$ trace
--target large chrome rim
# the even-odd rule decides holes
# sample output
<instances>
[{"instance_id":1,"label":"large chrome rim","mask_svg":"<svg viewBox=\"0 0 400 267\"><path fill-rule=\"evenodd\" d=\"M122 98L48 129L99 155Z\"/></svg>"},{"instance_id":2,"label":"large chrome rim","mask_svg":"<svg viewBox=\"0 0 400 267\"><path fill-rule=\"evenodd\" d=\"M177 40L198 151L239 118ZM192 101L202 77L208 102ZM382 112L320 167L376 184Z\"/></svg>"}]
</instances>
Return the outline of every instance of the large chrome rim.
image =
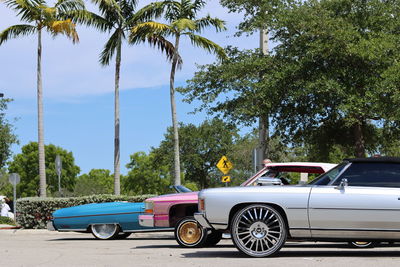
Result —
<instances>
[{"instance_id":1,"label":"large chrome rim","mask_svg":"<svg viewBox=\"0 0 400 267\"><path fill-rule=\"evenodd\" d=\"M248 255L256 257L263 257L271 255L280 249L283 245L286 239L286 232L284 220L280 214L274 209L266 205L253 205L240 210L235 216L232 225L232 237L235 244L240 250Z\"/></svg>"},{"instance_id":2,"label":"large chrome rim","mask_svg":"<svg viewBox=\"0 0 400 267\"><path fill-rule=\"evenodd\" d=\"M95 225L91 225L92 232L95 236L96 237L100 239L109 239L115 236L115 235L118 230L118 226L115 224L93 224Z\"/></svg>"},{"instance_id":3,"label":"large chrome rim","mask_svg":"<svg viewBox=\"0 0 400 267\"><path fill-rule=\"evenodd\" d=\"M198 225L195 221L184 221L180 226L178 230L178 235L181 241L186 244L191 246L195 245L201 240L203 235L203 231Z\"/></svg>"}]
</instances>

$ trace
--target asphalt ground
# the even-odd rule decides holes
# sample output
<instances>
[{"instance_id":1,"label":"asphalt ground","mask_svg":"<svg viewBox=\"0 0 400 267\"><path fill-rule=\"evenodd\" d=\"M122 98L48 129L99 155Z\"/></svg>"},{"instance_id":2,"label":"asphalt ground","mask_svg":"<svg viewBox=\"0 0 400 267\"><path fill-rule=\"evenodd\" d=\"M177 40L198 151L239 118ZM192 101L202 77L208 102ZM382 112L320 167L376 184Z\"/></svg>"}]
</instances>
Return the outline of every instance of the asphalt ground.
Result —
<instances>
[{"instance_id":1,"label":"asphalt ground","mask_svg":"<svg viewBox=\"0 0 400 267\"><path fill-rule=\"evenodd\" d=\"M291 242L286 245L276 257L270 258L249 258L239 253L233 245L231 239L224 239L217 246L210 248L201 248L185 249L178 247L172 233L150 233L134 234L124 240L111 240L107 241L95 240L91 234L50 232L46 230L0 230L0 267L17 266L162 266L183 266L187 267L202 266L230 266L277 266L281 267L298 266L400 266L400 245L396 246L385 245L380 247L369 249L349 249L345 243L335 243Z\"/></svg>"}]
</instances>

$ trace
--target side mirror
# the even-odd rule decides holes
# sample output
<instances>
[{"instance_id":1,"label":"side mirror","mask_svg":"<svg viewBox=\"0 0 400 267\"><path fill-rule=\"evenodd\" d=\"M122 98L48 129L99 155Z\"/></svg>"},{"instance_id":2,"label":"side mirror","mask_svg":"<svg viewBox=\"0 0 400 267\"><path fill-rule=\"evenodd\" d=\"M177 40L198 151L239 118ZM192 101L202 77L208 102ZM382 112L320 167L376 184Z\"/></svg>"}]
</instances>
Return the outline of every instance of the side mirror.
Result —
<instances>
[{"instance_id":1,"label":"side mirror","mask_svg":"<svg viewBox=\"0 0 400 267\"><path fill-rule=\"evenodd\" d=\"M335 187L335 189L342 190L346 187L348 186L348 180L345 178L343 178L338 186Z\"/></svg>"},{"instance_id":2,"label":"side mirror","mask_svg":"<svg viewBox=\"0 0 400 267\"><path fill-rule=\"evenodd\" d=\"M257 185L260 186L264 186L279 185L283 185L283 184L281 180L282 179L276 178L265 177L261 177L257 179Z\"/></svg>"}]
</instances>

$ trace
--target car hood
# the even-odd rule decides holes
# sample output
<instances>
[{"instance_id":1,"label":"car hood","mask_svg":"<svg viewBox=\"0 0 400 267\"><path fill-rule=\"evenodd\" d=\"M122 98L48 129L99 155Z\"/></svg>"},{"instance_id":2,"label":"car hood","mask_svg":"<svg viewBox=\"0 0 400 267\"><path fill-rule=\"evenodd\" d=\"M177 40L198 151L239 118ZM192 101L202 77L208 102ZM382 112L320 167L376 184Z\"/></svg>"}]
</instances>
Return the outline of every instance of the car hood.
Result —
<instances>
[{"instance_id":1,"label":"car hood","mask_svg":"<svg viewBox=\"0 0 400 267\"><path fill-rule=\"evenodd\" d=\"M72 207L64 208L58 210L53 213L54 218L60 217L75 216L95 215L104 214L124 213L137 212L144 212L144 203L117 202L108 202L106 203L95 203L76 206Z\"/></svg>"},{"instance_id":2,"label":"car hood","mask_svg":"<svg viewBox=\"0 0 400 267\"><path fill-rule=\"evenodd\" d=\"M190 200L197 201L198 197L198 192L188 192L186 193L180 193L164 195L159 196L147 199L145 200L147 201L151 201L155 202L162 201L188 201Z\"/></svg>"}]
</instances>

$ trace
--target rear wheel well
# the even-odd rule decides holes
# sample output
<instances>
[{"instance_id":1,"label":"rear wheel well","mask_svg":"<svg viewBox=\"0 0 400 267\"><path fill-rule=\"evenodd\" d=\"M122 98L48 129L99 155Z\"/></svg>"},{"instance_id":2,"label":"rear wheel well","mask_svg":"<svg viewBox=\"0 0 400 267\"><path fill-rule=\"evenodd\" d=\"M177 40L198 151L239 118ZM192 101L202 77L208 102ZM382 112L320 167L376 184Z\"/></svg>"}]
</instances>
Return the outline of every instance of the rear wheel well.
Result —
<instances>
[{"instance_id":1,"label":"rear wheel well","mask_svg":"<svg viewBox=\"0 0 400 267\"><path fill-rule=\"evenodd\" d=\"M272 207L278 211L285 221L287 229L288 237L290 236L288 218L287 220L287 216L283 208L280 206L276 204L270 203L260 203L254 202L256 203L244 203L238 204L233 207L232 208L229 214L229 222L228 227L230 230L231 222L233 217L236 213L239 210L247 206L249 206L255 204L263 204L268 205Z\"/></svg>"},{"instance_id":2,"label":"rear wheel well","mask_svg":"<svg viewBox=\"0 0 400 267\"><path fill-rule=\"evenodd\" d=\"M175 227L175 226L179 221L185 217L189 216L193 216L196 211L197 211L197 203L190 203L188 204L181 204L172 206L169 211L169 223L170 227Z\"/></svg>"}]
</instances>

